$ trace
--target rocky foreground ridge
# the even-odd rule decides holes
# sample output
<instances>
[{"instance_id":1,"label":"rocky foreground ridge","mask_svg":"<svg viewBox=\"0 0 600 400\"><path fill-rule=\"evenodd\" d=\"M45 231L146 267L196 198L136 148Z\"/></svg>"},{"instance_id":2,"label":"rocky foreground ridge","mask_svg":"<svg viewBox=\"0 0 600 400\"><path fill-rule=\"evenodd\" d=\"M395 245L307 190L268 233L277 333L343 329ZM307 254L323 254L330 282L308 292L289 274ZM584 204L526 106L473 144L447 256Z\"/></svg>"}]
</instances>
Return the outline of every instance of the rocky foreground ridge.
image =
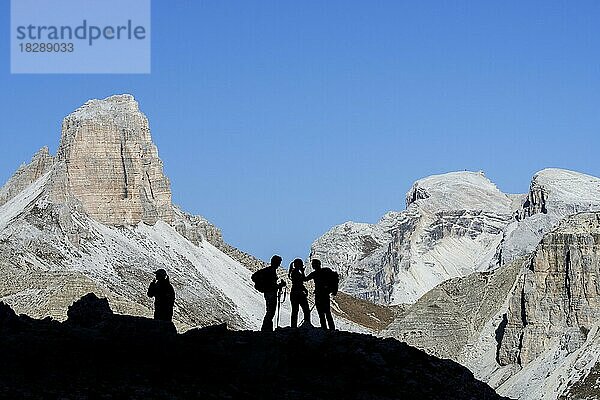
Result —
<instances>
[{"instance_id":1,"label":"rocky foreground ridge","mask_svg":"<svg viewBox=\"0 0 600 400\"><path fill-rule=\"evenodd\" d=\"M455 362L439 359L395 340L337 331L329 332L318 329L284 329L271 333L243 331L229 331L224 325L191 330L179 335L171 324L138 317L113 314L106 300L89 293L69 308L69 318L62 323L50 319L38 320L16 315L6 304L0 302L0 352L4 361L0 364L0 398L74 398L185 399L189 398L300 399L312 398L383 399L502 399L490 387L474 379L472 373Z\"/></svg>"}]
</instances>

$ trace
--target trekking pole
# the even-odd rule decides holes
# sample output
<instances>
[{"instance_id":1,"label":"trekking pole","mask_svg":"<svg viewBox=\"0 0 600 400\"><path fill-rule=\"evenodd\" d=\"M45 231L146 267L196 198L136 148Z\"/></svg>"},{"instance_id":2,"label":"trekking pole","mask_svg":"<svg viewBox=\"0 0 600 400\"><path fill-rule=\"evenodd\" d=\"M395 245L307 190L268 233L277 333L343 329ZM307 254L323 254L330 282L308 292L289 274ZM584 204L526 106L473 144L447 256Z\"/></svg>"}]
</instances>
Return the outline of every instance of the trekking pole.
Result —
<instances>
[{"instance_id":1,"label":"trekking pole","mask_svg":"<svg viewBox=\"0 0 600 400\"><path fill-rule=\"evenodd\" d=\"M276 319L277 328L279 328L280 313L281 303L281 298L282 288L279 288L278 291L277 296L278 300L277 307L277 321Z\"/></svg>"},{"instance_id":2,"label":"trekking pole","mask_svg":"<svg viewBox=\"0 0 600 400\"><path fill-rule=\"evenodd\" d=\"M283 292L283 302L285 302L286 298L287 291L287 287L283 286L285 287L279 289L278 292L278 300L277 323L277 328L279 328L280 315L281 303L282 303L281 296L282 290Z\"/></svg>"}]
</instances>

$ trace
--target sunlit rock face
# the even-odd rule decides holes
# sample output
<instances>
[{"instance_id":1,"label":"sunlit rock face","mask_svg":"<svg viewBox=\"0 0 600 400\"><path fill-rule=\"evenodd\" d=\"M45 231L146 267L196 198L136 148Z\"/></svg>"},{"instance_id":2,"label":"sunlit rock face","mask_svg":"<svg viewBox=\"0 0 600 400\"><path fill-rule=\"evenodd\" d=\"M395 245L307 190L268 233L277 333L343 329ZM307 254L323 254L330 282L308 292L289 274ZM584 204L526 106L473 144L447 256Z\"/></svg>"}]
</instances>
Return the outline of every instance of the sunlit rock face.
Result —
<instances>
[{"instance_id":1,"label":"sunlit rock face","mask_svg":"<svg viewBox=\"0 0 600 400\"><path fill-rule=\"evenodd\" d=\"M101 100L91 100L64 119L62 126L62 136L57 155L57 161L65 164L66 182L69 192L80 201L87 213L99 222L110 225L134 225L141 221L152 225L159 219L170 224L173 217L169 179L163 174L163 166L156 147L152 141L147 118L139 109L138 104L131 95L118 95Z\"/></svg>"},{"instance_id":2,"label":"sunlit rock face","mask_svg":"<svg viewBox=\"0 0 600 400\"><path fill-rule=\"evenodd\" d=\"M264 296L254 288L251 278L252 271L265 266L264 262L230 245L224 240L220 229L201 216L188 214L172 203L169 185L148 128L148 122L131 95L117 95L101 100L91 100L64 119L61 140L56 156L51 156L44 147L0 189L0 299L21 313L36 317L66 318L68 305L85 293L94 292L106 298L117 313L145 316L153 315L153 301L147 295L148 286L158 268L166 269L176 292L174 322L179 329L223 323L234 329L259 329L264 315ZM366 330L361 325L340 317L338 326L343 329ZM290 322L290 302L281 304L280 321ZM318 316L313 312L313 323L318 324Z\"/></svg>"},{"instance_id":3,"label":"sunlit rock face","mask_svg":"<svg viewBox=\"0 0 600 400\"><path fill-rule=\"evenodd\" d=\"M45 174L50 171L54 164L54 158L49 153L48 147L43 147L34 155L30 163L21 165L15 173L0 190L0 206L4 204L33 183Z\"/></svg>"},{"instance_id":4,"label":"sunlit rock face","mask_svg":"<svg viewBox=\"0 0 600 400\"><path fill-rule=\"evenodd\" d=\"M498 360L502 364L527 364L556 343L562 343L565 349L571 352L580 347L587 338L587 334L600 317L600 213L582 213L569 218L562 222L560 226L545 236L520 278L516 293L511 299L507 315L507 324L499 350Z\"/></svg>"},{"instance_id":5,"label":"sunlit rock face","mask_svg":"<svg viewBox=\"0 0 600 400\"><path fill-rule=\"evenodd\" d=\"M107 297L116 312L137 315L152 315L152 300L147 297L146 290L157 269L166 268L177 293L174 320L180 329L222 322L233 328L252 329L260 325L264 306L262 295L252 287L250 268L259 265L260 261L225 243L219 229L202 217L190 215L172 205L169 184L151 137L146 118L131 95L117 95L101 100L91 100L64 119L60 144L56 156L51 156L46 148L42 148L28 164L24 164L0 190L0 298L22 313L37 317L49 316L61 320L65 318L68 305L85 293L92 291Z\"/></svg>"}]
</instances>

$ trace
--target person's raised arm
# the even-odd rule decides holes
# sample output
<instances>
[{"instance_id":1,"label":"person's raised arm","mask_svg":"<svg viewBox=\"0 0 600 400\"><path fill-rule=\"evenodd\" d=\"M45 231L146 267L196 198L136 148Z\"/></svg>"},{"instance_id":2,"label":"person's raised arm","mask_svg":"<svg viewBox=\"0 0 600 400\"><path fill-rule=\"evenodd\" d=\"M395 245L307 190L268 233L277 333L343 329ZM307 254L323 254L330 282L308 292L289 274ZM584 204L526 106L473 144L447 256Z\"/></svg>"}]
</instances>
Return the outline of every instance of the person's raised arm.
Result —
<instances>
[{"instance_id":1,"label":"person's raised arm","mask_svg":"<svg viewBox=\"0 0 600 400\"><path fill-rule=\"evenodd\" d=\"M153 297L155 296L156 288L156 280L153 280L150 285L147 293L148 297Z\"/></svg>"}]
</instances>

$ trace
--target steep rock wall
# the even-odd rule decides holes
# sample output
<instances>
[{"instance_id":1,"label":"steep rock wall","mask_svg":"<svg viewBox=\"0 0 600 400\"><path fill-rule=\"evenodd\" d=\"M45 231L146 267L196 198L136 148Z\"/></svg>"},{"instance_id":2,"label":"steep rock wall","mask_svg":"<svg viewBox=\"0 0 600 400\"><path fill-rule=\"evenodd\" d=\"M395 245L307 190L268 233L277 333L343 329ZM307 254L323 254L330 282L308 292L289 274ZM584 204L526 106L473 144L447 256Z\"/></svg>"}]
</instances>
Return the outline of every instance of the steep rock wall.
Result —
<instances>
[{"instance_id":1,"label":"steep rock wall","mask_svg":"<svg viewBox=\"0 0 600 400\"><path fill-rule=\"evenodd\" d=\"M141 221L152 225L159 219L168 223L172 221L172 210L170 184L168 179L163 173L163 166L156 147L152 141L146 116L139 111L138 104L131 95L117 95L101 100L90 100L77 110L65 118L62 125L62 135L57 155L57 161L64 164L64 170L68 191L81 203L88 214L100 222L109 225L134 225Z\"/></svg>"},{"instance_id":2,"label":"steep rock wall","mask_svg":"<svg viewBox=\"0 0 600 400\"><path fill-rule=\"evenodd\" d=\"M586 340L587 334L600 316L600 213L582 213L571 217L562 222L560 226L544 237L519 281L519 286L511 299L507 317L507 324L498 351L498 359L501 365L513 364L526 365L556 343L569 352L575 351Z\"/></svg>"}]
</instances>

